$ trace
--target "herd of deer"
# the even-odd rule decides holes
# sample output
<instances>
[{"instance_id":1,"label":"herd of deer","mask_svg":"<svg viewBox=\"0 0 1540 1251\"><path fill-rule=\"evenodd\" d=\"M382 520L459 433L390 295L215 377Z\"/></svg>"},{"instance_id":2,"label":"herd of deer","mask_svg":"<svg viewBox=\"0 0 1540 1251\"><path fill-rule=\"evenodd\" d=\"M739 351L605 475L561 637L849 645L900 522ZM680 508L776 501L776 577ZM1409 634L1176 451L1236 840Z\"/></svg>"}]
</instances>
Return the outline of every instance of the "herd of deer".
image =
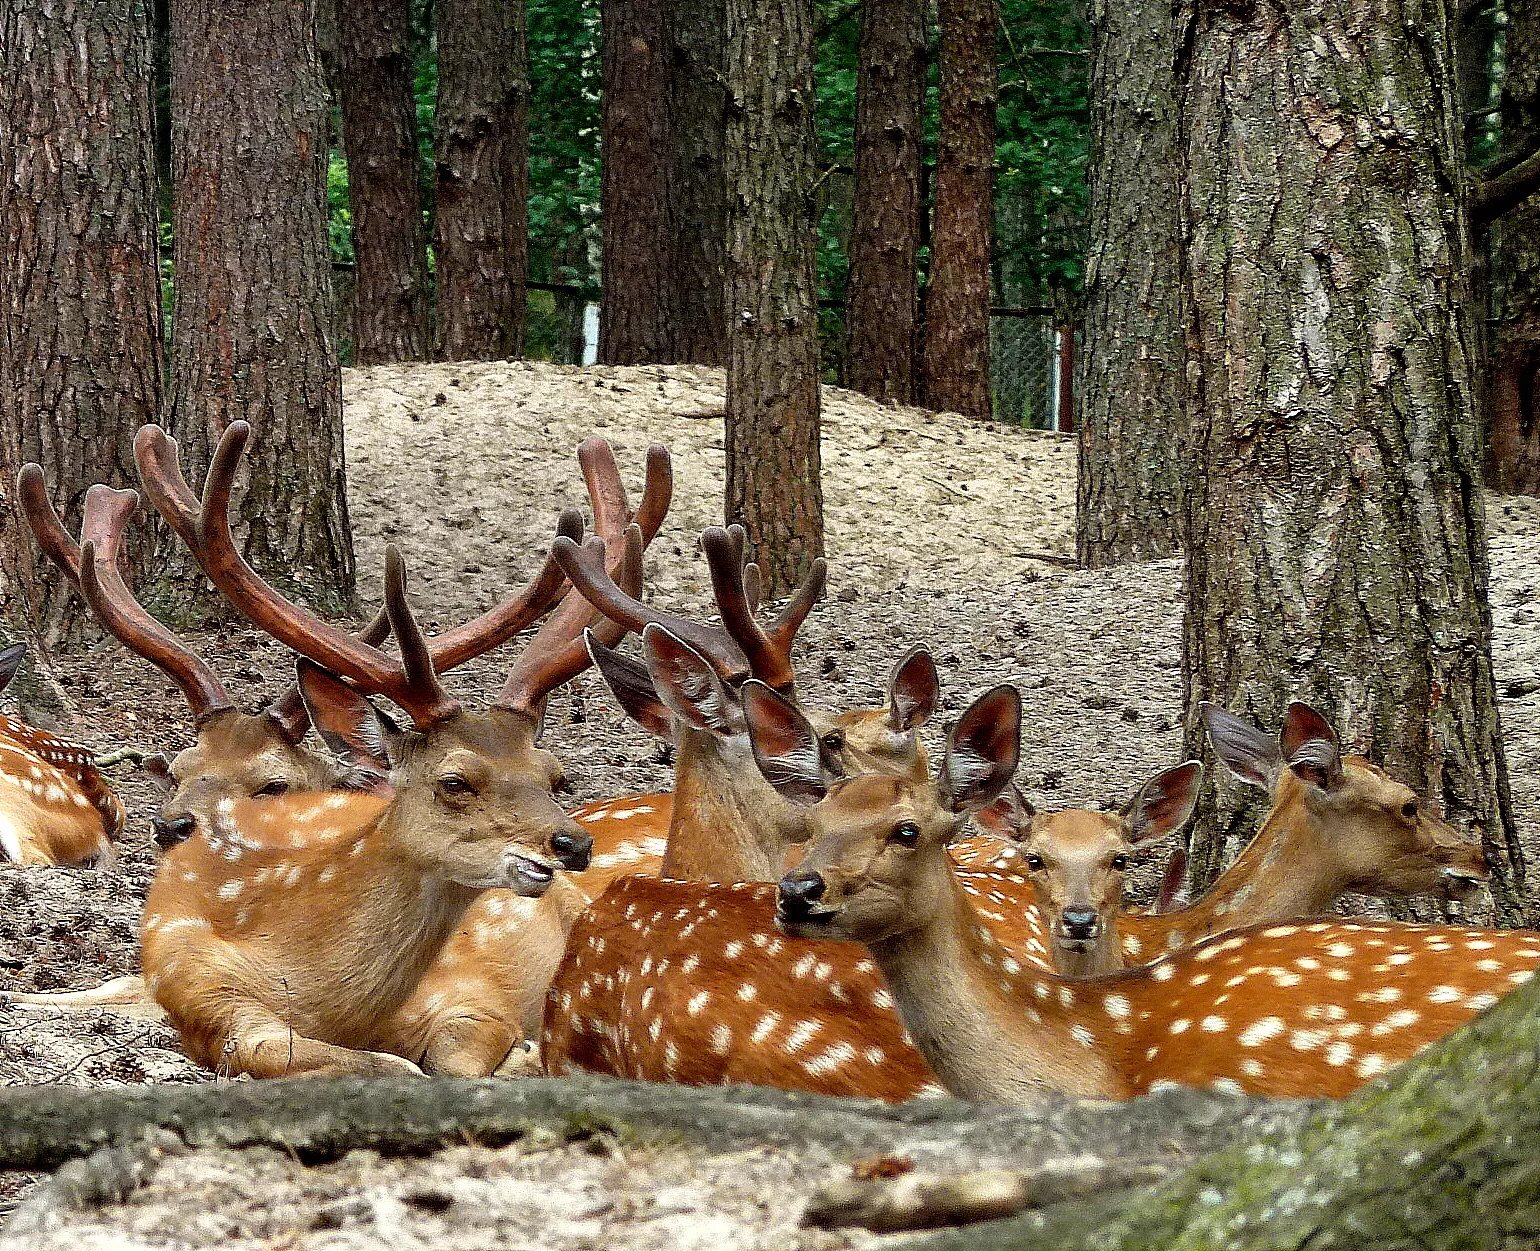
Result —
<instances>
[{"instance_id":1,"label":"herd of deer","mask_svg":"<svg viewBox=\"0 0 1540 1251\"><path fill-rule=\"evenodd\" d=\"M151 833L163 853L144 907L141 976L70 994L11 996L31 1006L164 1012L197 1062L251 1076L397 1072L484 1075L519 1064L537 1038L542 1069L691 1083L743 1082L897 1100L940 1087L967 1098L1025 1102L1049 1092L1122 1099L1174 1082L1282 1096L1342 1096L1460 1026L1540 967L1540 934L1318 918L1347 890L1389 897L1478 891L1488 874L1480 846L1430 813L1411 790L1364 759L1343 754L1331 726L1309 706L1292 705L1276 739L1216 706L1202 709L1215 753L1240 780L1270 790L1273 808L1253 842L1205 896L1185 908L1147 915L1122 908L1124 874L1135 847L1179 830L1193 812L1204 770L1190 761L1149 779L1119 812L1036 812L1014 786L1023 706L1013 686L986 691L958 719L933 770L920 735L941 701L936 665L921 646L896 661L882 707L827 712L798 696L792 640L823 589L822 562L769 626L760 623L760 580L737 527L702 533L719 625L666 614L642 598L642 555L671 502L669 456L654 446L634 513L609 446L595 438L579 449L595 533L569 508L537 577L481 617L431 639L413 617L400 553L387 551L384 613L355 637L282 596L246 565L229 529L228 506L248 430L236 422L221 440L200 500L184 481L174 442L155 426L140 431L135 454L146 495L214 585L245 617L297 655L297 684L261 713L240 712L213 671L135 601L120 569L122 539L139 497L97 485L86 496L78 545L53 511L38 467L22 471L19 498L41 547L74 583L102 627L179 684L194 720L194 746L149 766L166 790ZM0 846L13 862L78 863L107 855L125 814L85 750L7 719L0 723ZM538 745L545 696L592 663L631 718L675 743L676 789L562 810L560 763ZM442 685L445 672L506 642L544 616L489 709L469 711ZM640 634L640 660L615 649L625 633ZM409 725L369 701L385 695ZM20 659L0 652L0 678Z\"/></svg>"}]
</instances>

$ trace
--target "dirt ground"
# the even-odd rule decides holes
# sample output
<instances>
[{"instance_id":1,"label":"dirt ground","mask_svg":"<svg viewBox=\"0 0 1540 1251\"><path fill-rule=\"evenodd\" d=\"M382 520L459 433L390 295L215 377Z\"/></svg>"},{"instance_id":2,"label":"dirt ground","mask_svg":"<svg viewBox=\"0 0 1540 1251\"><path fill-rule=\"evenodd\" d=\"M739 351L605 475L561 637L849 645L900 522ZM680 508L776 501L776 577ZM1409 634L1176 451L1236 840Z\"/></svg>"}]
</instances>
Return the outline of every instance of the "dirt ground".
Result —
<instances>
[{"instance_id":1,"label":"dirt ground","mask_svg":"<svg viewBox=\"0 0 1540 1251\"><path fill-rule=\"evenodd\" d=\"M1051 806L1121 802L1145 776L1176 761L1180 746L1180 569L1176 561L1096 573L1073 570L1074 460L1071 440L948 416L886 410L848 392L826 391L824 415L830 594L802 630L800 654L808 697L840 708L875 702L889 663L913 641L929 642L942 669L948 719L984 686L1013 680L1028 698L1022 781L1035 799ZM573 449L591 432L611 439L634 491L646 443L661 440L674 453L675 506L646 563L651 593L667 608L698 610L709 594L695 535L718 516L723 489L722 372L688 367L580 368L517 363L372 368L345 375L351 500L363 600L374 606L385 542L400 543L408 558L414 599L429 624L442 629L481 609L533 572L548 542L558 506L583 499ZM156 797L127 765L116 772L132 815L119 866L109 872L0 868L0 990L87 986L136 967L138 911L153 867L145 826ZM1534 500L1488 498L1496 659L1518 819L1532 854L1540 847L1540 634L1534 627L1540 571L1540 508ZM169 1029L102 1013L65 1018L0 1003L0 1082L91 1086L208 1079L180 1054ZM185 707L160 673L106 642L87 655L60 660L55 674L75 706L59 728L98 746L173 749L189 741ZM552 702L547 733L582 801L670 784L664 752L620 716L598 679L585 675ZM757 1176L780 1173L784 1161L753 1157L713 1173L716 1183L677 1178L700 1210L722 1210L733 1232L704 1223L699 1245L774 1246L773 1223L750 1202ZM250 707L273 694L288 670L279 650L245 630L193 639ZM213 1162L228 1178L191 1196L182 1234L79 1244L141 1246L227 1245L243 1164ZM324 1230L280 1245L307 1248L437 1244L409 1203L390 1208L391 1237ZM255 1163L299 1204L330 1204L347 1186L267 1158ZM573 1198L541 1246L619 1245L617 1215L585 1225ZM501 680L496 656L467 666L450 685L471 698L489 698ZM603 1191L602 1169L569 1176L573 1194ZM570 1183L550 1177L528 1184L546 1195ZM446 1156L432 1168L472 1176Z\"/></svg>"}]
</instances>

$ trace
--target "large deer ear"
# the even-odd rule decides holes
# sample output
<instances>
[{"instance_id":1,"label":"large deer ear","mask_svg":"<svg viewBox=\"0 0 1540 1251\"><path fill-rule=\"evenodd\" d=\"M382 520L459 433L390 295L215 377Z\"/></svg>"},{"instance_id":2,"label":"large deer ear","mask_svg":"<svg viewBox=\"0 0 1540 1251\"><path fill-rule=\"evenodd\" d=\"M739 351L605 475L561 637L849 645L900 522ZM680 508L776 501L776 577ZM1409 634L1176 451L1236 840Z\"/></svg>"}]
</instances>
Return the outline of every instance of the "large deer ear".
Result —
<instances>
[{"instance_id":1,"label":"large deer ear","mask_svg":"<svg viewBox=\"0 0 1540 1251\"><path fill-rule=\"evenodd\" d=\"M898 733L906 733L926 724L935 713L939 704L939 679L934 660L926 647L922 644L909 649L895 665L889 679L889 727Z\"/></svg>"},{"instance_id":2,"label":"large deer ear","mask_svg":"<svg viewBox=\"0 0 1540 1251\"><path fill-rule=\"evenodd\" d=\"M1036 811L1025 793L1016 784L1010 783L997 798L974 813L973 821L987 833L1008 842L1021 842L1027 838Z\"/></svg>"},{"instance_id":3,"label":"large deer ear","mask_svg":"<svg viewBox=\"0 0 1540 1251\"><path fill-rule=\"evenodd\" d=\"M1197 802L1204 772L1201 762L1189 761L1157 774L1143 785L1123 808L1122 814L1127 824L1129 841L1136 844L1161 838L1181 828L1191 817Z\"/></svg>"},{"instance_id":4,"label":"large deer ear","mask_svg":"<svg viewBox=\"0 0 1540 1251\"><path fill-rule=\"evenodd\" d=\"M1241 781L1270 790L1284 760L1277 743L1256 726L1216 704L1203 701L1200 710L1210 741L1217 756L1227 769Z\"/></svg>"},{"instance_id":5,"label":"large deer ear","mask_svg":"<svg viewBox=\"0 0 1540 1251\"><path fill-rule=\"evenodd\" d=\"M723 736L742 734L744 727L742 710L737 698L727 688L704 656L673 633L654 622L643 630L643 649L648 671L657 695L672 714L693 728Z\"/></svg>"},{"instance_id":6,"label":"large deer ear","mask_svg":"<svg viewBox=\"0 0 1540 1251\"><path fill-rule=\"evenodd\" d=\"M299 659L297 667L299 689L312 722L323 740L347 764L366 773L383 777L391 770L391 745L399 733L393 722L383 715L362 695L326 670L305 659Z\"/></svg>"},{"instance_id":7,"label":"large deer ear","mask_svg":"<svg viewBox=\"0 0 1540 1251\"><path fill-rule=\"evenodd\" d=\"M742 706L756 763L764 777L777 792L789 800L803 806L811 806L824 799L832 779L827 769L819 738L812 726L794 705L765 683L751 679L743 685Z\"/></svg>"},{"instance_id":8,"label":"large deer ear","mask_svg":"<svg viewBox=\"0 0 1540 1251\"><path fill-rule=\"evenodd\" d=\"M1304 782L1323 791L1334 790L1342 781L1342 769L1339 743L1335 730L1319 711L1301 702L1289 704L1280 735L1281 754L1291 771Z\"/></svg>"},{"instance_id":9,"label":"large deer ear","mask_svg":"<svg viewBox=\"0 0 1540 1251\"><path fill-rule=\"evenodd\" d=\"M660 697L646 665L606 645L589 629L584 630L584 640L591 660L624 712L652 734L666 738L671 737L672 725L670 711Z\"/></svg>"},{"instance_id":10,"label":"large deer ear","mask_svg":"<svg viewBox=\"0 0 1540 1251\"><path fill-rule=\"evenodd\" d=\"M1021 698L1014 685L1001 685L983 694L965 711L949 738L937 785L941 801L955 813L977 811L997 797L1015 773L1020 756Z\"/></svg>"},{"instance_id":11,"label":"large deer ear","mask_svg":"<svg viewBox=\"0 0 1540 1251\"><path fill-rule=\"evenodd\" d=\"M27 647L25 643L15 643L0 649L0 692L4 691L15 676L26 655Z\"/></svg>"}]
</instances>

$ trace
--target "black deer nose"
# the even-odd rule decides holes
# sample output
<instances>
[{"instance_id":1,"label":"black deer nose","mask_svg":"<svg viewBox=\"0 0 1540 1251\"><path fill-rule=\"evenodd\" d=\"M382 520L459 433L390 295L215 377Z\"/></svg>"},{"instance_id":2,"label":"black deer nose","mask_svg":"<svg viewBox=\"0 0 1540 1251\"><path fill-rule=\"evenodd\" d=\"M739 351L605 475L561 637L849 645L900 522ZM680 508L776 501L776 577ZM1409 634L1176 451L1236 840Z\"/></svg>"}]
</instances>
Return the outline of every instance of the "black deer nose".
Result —
<instances>
[{"instance_id":1,"label":"black deer nose","mask_svg":"<svg viewBox=\"0 0 1540 1251\"><path fill-rule=\"evenodd\" d=\"M1079 940L1088 939L1094 936L1097 919L1097 911L1087 908L1068 908L1062 912L1062 923L1064 931L1068 937Z\"/></svg>"},{"instance_id":2,"label":"black deer nose","mask_svg":"<svg viewBox=\"0 0 1540 1251\"><path fill-rule=\"evenodd\" d=\"M582 831L560 831L552 837L551 844L553 853L565 868L572 871L581 871L589 866L593 842L593 838Z\"/></svg>"},{"instance_id":3,"label":"black deer nose","mask_svg":"<svg viewBox=\"0 0 1540 1251\"><path fill-rule=\"evenodd\" d=\"M796 870L784 876L779 884L778 895L779 912L790 918L806 917L811 914L815 903L825 895L826 883L821 874L810 870Z\"/></svg>"},{"instance_id":4,"label":"black deer nose","mask_svg":"<svg viewBox=\"0 0 1540 1251\"><path fill-rule=\"evenodd\" d=\"M152 817L150 822L153 843L162 850L168 850L183 843L192 835L196 822L192 814L183 814L170 818Z\"/></svg>"}]
</instances>

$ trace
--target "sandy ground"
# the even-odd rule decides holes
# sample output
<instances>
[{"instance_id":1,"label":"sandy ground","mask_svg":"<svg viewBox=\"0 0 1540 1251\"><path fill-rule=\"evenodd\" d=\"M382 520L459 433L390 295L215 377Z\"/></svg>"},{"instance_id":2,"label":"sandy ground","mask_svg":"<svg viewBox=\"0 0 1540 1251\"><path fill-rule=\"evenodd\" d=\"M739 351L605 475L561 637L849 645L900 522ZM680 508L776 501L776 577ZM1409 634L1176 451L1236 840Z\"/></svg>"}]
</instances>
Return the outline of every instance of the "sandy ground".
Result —
<instances>
[{"instance_id":1,"label":"sandy ground","mask_svg":"<svg viewBox=\"0 0 1540 1251\"><path fill-rule=\"evenodd\" d=\"M985 685L1014 680L1028 697L1022 781L1038 801L1055 806L1120 802L1147 775L1176 761L1180 745L1180 568L1174 561L1092 574L1064 567L1073 547L1074 463L1069 439L942 415L884 409L848 392L826 392L824 458L832 594L812 615L799 640L807 696L840 708L875 702L889 663L913 641L928 641L942 666L949 718ZM609 437L635 490L646 443L661 440L675 455L675 507L646 564L653 595L667 608L699 609L708 592L695 534L719 515L723 469L721 372L687 367L584 368L523 364L457 364L350 371L346 376L349 469L363 598L373 606L384 543L401 543L409 559L414 597L428 623L441 628L481 609L537 567L559 505L582 498L573 449L591 432ZM84 987L135 968L138 911L152 868L145 825L156 794L126 766L119 775L132 820L120 867L108 872L0 868L0 988ZM1533 607L1540 582L1540 504L1531 500L1489 499L1496 658L1518 819L1533 853L1540 843L1540 638ZM0 1003L0 1082L103 1086L152 1080L207 1081L181 1054L167 1029L102 1013L64 1020ZM61 662L57 675L76 707L62 728L96 745L175 749L189 740L185 710L162 675L106 642L90 655ZM586 675L553 700L547 732L582 800L670 785L664 752L620 716L601 683ZM287 670L280 652L245 630L194 639L252 707L275 690ZM287 1242L257 1239L239 1246L413 1247L434 1241L410 1203L389 1208L401 1237L354 1240L337 1233ZM229 1207L199 1193L183 1240L132 1245L223 1245L238 1207L232 1186ZM467 666L451 684L470 698L491 696L501 677L496 657ZM321 1206L346 1187L305 1172L282 1182ZM772 1228L752 1207L714 1191L744 1232ZM751 1195L758 1164L711 1173L727 1190ZM578 1218L544 1246L595 1246ZM604 1188L594 1169L571 1185ZM285 1161L261 1160L262 1169L295 1169Z\"/></svg>"}]
</instances>

